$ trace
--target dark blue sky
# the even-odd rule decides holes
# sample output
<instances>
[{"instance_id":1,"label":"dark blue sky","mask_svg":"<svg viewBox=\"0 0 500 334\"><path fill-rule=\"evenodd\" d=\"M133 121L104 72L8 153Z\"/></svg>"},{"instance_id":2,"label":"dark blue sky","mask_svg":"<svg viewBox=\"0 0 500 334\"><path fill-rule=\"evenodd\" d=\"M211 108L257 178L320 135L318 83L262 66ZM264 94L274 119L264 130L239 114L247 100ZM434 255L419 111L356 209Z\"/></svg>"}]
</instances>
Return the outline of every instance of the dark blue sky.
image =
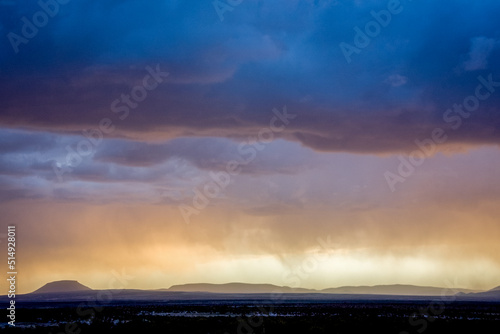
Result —
<instances>
[{"instance_id":1,"label":"dark blue sky","mask_svg":"<svg viewBox=\"0 0 500 334\"><path fill-rule=\"evenodd\" d=\"M277 105L291 104L301 117L286 134L288 139L299 141L314 149L333 151L380 152L411 148L414 137L422 136L437 126L445 126L441 115L454 103L460 103L476 88L477 76L493 74L494 80L500 81L499 24L495 18L500 9L500 4L494 1L471 2L467 1L405 1L400 2L397 12L361 52L352 54L349 65L339 46L342 42L354 45L355 27L365 30L365 25L374 19L370 12L385 11L392 1L245 1L225 13L222 23L211 1L180 1L156 2L124 1L97 3L70 1L58 9L58 13L26 43L17 45L19 52L15 53L7 35L12 32L22 36L23 16L30 20L42 8L34 2L3 2L1 15L2 42L0 51L2 107L0 121L5 127L24 126L53 131L72 131L93 125L108 114L115 95L131 90L145 75L144 67L157 65L170 76L127 122L122 122L119 133L125 136L154 129L159 130L158 138L169 138L173 130L182 135L199 134L221 136L249 134L248 127L266 124L268 110ZM496 143L498 139L497 97L490 98L488 108L480 108L461 130L451 136L450 141Z\"/></svg>"}]
</instances>

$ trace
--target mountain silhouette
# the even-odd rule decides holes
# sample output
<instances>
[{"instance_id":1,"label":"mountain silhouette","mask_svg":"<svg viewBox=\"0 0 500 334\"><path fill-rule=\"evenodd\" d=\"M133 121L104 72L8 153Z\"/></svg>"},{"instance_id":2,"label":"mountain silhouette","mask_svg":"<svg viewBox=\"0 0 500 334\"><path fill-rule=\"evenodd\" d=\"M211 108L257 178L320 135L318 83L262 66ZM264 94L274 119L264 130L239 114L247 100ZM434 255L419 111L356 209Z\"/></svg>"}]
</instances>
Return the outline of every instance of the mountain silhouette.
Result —
<instances>
[{"instance_id":1,"label":"mountain silhouette","mask_svg":"<svg viewBox=\"0 0 500 334\"><path fill-rule=\"evenodd\" d=\"M296 288L284 287L271 284L254 284L233 282L235 283L216 284L206 283L196 283L176 285L171 286L168 291L197 292L224 293L313 293L318 292L317 290L301 288Z\"/></svg>"},{"instance_id":2,"label":"mountain silhouette","mask_svg":"<svg viewBox=\"0 0 500 334\"><path fill-rule=\"evenodd\" d=\"M40 288L32 292L32 294L49 293L58 293L71 292L88 291L92 291L92 289L82 284L75 280L62 280L58 281L51 282L46 284Z\"/></svg>"},{"instance_id":3,"label":"mountain silhouette","mask_svg":"<svg viewBox=\"0 0 500 334\"><path fill-rule=\"evenodd\" d=\"M448 289L440 287L422 286L395 284L391 285L360 286L347 286L335 288L330 288L321 290L322 293L351 294L368 294L391 295L402 295L425 296L439 296L443 294L448 295L452 295L458 293L469 293L478 292L477 290L463 289Z\"/></svg>"},{"instance_id":4,"label":"mountain silhouette","mask_svg":"<svg viewBox=\"0 0 500 334\"><path fill-rule=\"evenodd\" d=\"M485 291L461 289L450 289L435 287L393 284L393 285L359 286L347 286L320 290L314 289L296 288L266 284L231 283L221 284L197 283L174 285L167 289L146 290L132 289L111 289L103 290L90 288L81 284L75 280L63 280L48 283L34 292L17 296L22 302L79 302L97 298L104 293L114 301L156 301L154 302L197 300L272 300L276 298L284 300L428 300L445 295L455 295L457 300L472 301L500 301L500 287ZM0 296L0 302L8 301L8 295Z\"/></svg>"},{"instance_id":5,"label":"mountain silhouette","mask_svg":"<svg viewBox=\"0 0 500 334\"><path fill-rule=\"evenodd\" d=\"M317 293L340 294L386 295L429 296L439 296L443 294L452 295L460 292L465 293L473 293L479 291L466 289L446 289L438 287L403 285L398 284L390 285L362 286L348 286L333 288L329 288L321 290L301 288L293 288L285 286L278 286L270 284L227 283L223 284L195 283L189 284L175 285L168 289L168 291L199 292L222 293Z\"/></svg>"}]
</instances>

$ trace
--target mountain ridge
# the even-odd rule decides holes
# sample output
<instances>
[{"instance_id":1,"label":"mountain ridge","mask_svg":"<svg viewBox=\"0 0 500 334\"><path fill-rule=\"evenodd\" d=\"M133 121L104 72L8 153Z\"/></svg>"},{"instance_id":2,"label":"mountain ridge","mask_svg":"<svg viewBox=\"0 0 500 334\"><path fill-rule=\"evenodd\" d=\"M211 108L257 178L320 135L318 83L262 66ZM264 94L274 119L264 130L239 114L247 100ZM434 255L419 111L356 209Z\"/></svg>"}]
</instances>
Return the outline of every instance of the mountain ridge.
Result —
<instances>
[{"instance_id":1,"label":"mountain ridge","mask_svg":"<svg viewBox=\"0 0 500 334\"><path fill-rule=\"evenodd\" d=\"M302 293L319 292L318 290L302 288L293 288L286 286L279 286L265 283L259 284L236 282L232 282L228 283L191 283L174 285L167 289L167 291L198 292L223 293L296 293Z\"/></svg>"},{"instance_id":2,"label":"mountain ridge","mask_svg":"<svg viewBox=\"0 0 500 334\"><path fill-rule=\"evenodd\" d=\"M30 294L53 293L78 292L83 291L92 291L94 290L82 284L75 280L58 280L60 281L55 281L47 283L38 289L30 293Z\"/></svg>"},{"instance_id":3,"label":"mountain ridge","mask_svg":"<svg viewBox=\"0 0 500 334\"><path fill-rule=\"evenodd\" d=\"M149 290L137 290L140 291L159 291L174 292L240 294L271 294L276 293L299 294L303 293L322 294L376 295L413 296L433 296L461 294L468 294L492 292L500 291L500 286L489 290L455 289L449 289L440 287L396 284L365 286L344 286L332 288L319 289L301 288L294 288L287 286L281 286L265 283L260 284L255 283L231 282L229 283L190 283L174 285L168 288ZM79 283L77 280L62 280L50 282L29 294L52 293L81 292L98 291Z\"/></svg>"},{"instance_id":4,"label":"mountain ridge","mask_svg":"<svg viewBox=\"0 0 500 334\"><path fill-rule=\"evenodd\" d=\"M483 290L461 289L450 289L439 287L397 284L387 285L361 286L344 286L333 288L318 289L298 288L293 288L286 286L279 286L271 284L258 284L235 282L218 284L210 283L193 283L174 285L164 290L169 291L200 292L221 293L319 293L342 294L369 294L392 295L439 296L443 294L452 295L456 293L470 293L483 292Z\"/></svg>"},{"instance_id":5,"label":"mountain ridge","mask_svg":"<svg viewBox=\"0 0 500 334\"><path fill-rule=\"evenodd\" d=\"M144 290L138 289L92 289L75 281L67 280L51 282L32 292L17 296L21 302L45 302L49 303L60 302L82 302L105 296L114 302L167 302L198 300L210 301L231 300L279 300L284 302L289 301L344 301L363 300L367 301L402 300L433 300L439 297L455 295L456 300L473 301L500 301L500 290L463 293L458 289L450 289L397 284L391 285L360 286L356 287L350 286L318 290L312 289L284 287L271 284L253 284L236 282L223 284L199 283L193 283L181 285L174 285L167 289ZM0 301L8 301L8 295L0 296Z\"/></svg>"}]
</instances>

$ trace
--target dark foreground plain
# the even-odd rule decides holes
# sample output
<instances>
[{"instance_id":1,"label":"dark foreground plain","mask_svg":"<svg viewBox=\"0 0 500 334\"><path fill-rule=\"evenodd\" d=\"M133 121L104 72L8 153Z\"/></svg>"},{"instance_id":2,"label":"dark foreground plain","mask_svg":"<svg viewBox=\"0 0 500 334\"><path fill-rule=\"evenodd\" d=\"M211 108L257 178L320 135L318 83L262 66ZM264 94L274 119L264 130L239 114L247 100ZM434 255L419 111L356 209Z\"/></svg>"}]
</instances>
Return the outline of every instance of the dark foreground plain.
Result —
<instances>
[{"instance_id":1,"label":"dark foreground plain","mask_svg":"<svg viewBox=\"0 0 500 334\"><path fill-rule=\"evenodd\" d=\"M438 300L416 301L330 301L298 301L274 302L267 300L237 300L195 301L191 300L184 302L160 302L156 303L132 302L109 303L105 305L88 303L28 303L16 311L16 327L4 327L1 331L5 333L83 334L90 333L225 333L231 334L250 333L381 333L497 333L500 328L500 302L468 302L458 301L443 303Z\"/></svg>"}]
</instances>

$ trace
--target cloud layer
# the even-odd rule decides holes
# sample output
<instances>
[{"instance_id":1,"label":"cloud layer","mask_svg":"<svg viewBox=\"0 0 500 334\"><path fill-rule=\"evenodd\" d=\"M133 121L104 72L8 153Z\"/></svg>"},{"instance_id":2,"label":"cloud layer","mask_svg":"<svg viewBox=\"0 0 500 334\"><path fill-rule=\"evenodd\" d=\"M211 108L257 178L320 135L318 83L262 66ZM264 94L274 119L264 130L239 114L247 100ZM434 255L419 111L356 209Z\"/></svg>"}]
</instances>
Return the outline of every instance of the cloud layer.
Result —
<instances>
[{"instance_id":1,"label":"cloud layer","mask_svg":"<svg viewBox=\"0 0 500 334\"><path fill-rule=\"evenodd\" d=\"M466 0L437 4L430 1L400 2L400 11L348 64L339 46L341 42L355 44L356 26L363 30L366 24L374 20L371 11L380 12L388 7L386 0L361 3L347 1L275 1L266 3L247 1L226 14L222 23L211 4L191 1L172 1L147 4L136 1L127 2L85 5L75 2L60 6L59 11L28 43L19 45L19 53L15 53L7 38L3 38L0 52L2 105L0 123L8 127L24 127L61 132L74 131L97 127L101 119L110 118L117 127L112 135L144 140L160 140L183 136L247 136L269 123L271 109L286 104L299 119L279 135L320 151L369 152L391 152L412 149L415 139L428 137L435 127L450 129L451 124L442 119L446 110L473 94L478 82L477 77L492 74L495 82L500 81L499 67L498 26L493 16L499 4L491 0L472 6ZM498 115L499 94L492 94L457 131L450 132L449 143L498 144ZM170 75L142 101L122 121L110 105L123 94L130 95L148 73L144 68L157 66ZM28 18L41 9L37 4L6 6L2 12L3 32L21 33L23 14Z\"/></svg>"}]
</instances>

